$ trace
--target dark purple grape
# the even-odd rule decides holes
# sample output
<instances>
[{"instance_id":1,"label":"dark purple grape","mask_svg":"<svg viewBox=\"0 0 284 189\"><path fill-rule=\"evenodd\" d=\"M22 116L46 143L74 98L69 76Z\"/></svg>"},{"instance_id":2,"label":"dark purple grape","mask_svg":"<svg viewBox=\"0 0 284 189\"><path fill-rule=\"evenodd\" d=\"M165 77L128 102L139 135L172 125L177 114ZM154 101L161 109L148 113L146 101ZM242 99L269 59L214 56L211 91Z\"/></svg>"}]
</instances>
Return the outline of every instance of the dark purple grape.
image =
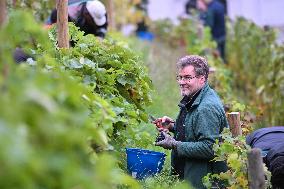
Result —
<instances>
[{"instance_id":1,"label":"dark purple grape","mask_svg":"<svg viewBox=\"0 0 284 189\"><path fill-rule=\"evenodd\" d=\"M157 135L156 140L156 142L159 142L165 139L165 137L161 132Z\"/></svg>"}]
</instances>

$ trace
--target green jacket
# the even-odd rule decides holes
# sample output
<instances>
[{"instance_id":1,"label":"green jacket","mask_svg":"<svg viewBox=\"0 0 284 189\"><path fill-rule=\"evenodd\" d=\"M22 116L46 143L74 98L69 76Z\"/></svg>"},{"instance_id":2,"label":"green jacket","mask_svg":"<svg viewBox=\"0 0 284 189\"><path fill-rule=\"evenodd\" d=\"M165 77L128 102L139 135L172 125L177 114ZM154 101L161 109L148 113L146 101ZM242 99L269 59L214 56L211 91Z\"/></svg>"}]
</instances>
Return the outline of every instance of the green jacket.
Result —
<instances>
[{"instance_id":1,"label":"green jacket","mask_svg":"<svg viewBox=\"0 0 284 189\"><path fill-rule=\"evenodd\" d=\"M216 139L219 139L221 133L224 127L228 127L228 124L222 104L218 96L214 90L210 88L207 82L199 94L196 98L192 105L188 110L185 120L185 142L181 142L173 152L177 154L179 158L180 157L185 157L184 179L188 181L196 188L200 189L205 188L202 182L202 178L208 174L206 173L218 173L226 170L226 166L224 162L215 162L209 161L214 158L214 153L212 147Z\"/></svg>"}]
</instances>

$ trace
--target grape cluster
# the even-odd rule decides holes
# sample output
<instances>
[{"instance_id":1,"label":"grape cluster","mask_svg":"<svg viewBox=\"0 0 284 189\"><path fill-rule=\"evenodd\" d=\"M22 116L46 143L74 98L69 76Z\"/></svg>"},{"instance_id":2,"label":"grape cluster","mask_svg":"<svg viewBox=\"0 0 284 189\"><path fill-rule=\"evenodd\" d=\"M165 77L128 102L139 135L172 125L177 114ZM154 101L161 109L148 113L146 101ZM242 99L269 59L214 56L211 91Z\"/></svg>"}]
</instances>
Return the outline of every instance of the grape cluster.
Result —
<instances>
[{"instance_id":1,"label":"grape cluster","mask_svg":"<svg viewBox=\"0 0 284 189\"><path fill-rule=\"evenodd\" d=\"M157 136L156 139L155 143L156 141L156 143L161 141L165 139L165 137L162 133L161 131Z\"/></svg>"}]
</instances>

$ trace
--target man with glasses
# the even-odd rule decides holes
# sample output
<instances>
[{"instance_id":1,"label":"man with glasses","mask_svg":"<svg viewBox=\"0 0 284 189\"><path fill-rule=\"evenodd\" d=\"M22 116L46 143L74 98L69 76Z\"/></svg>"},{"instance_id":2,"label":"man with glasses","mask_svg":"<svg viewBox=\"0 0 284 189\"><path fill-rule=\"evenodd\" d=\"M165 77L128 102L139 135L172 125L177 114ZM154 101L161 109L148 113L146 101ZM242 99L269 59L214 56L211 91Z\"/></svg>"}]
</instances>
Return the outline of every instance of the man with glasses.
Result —
<instances>
[{"instance_id":1,"label":"man with glasses","mask_svg":"<svg viewBox=\"0 0 284 189\"><path fill-rule=\"evenodd\" d=\"M206 188L202 183L202 178L209 173L218 173L226 171L226 166L224 162L217 162L211 161L214 157L214 153L212 147L216 139L219 139L221 133L224 127L228 127L228 124L222 104L218 96L214 90L210 88L207 81L209 72L208 62L202 57L195 55L182 57L177 63L177 79L180 89L181 96L183 97L179 104L180 110L178 117L175 121L170 118L165 116L154 121L157 126L164 126L158 129L160 131L164 138L163 140L156 142L156 145L168 149L172 149L172 174L178 175L179 179L184 179L188 181L196 188ZM168 134L168 130L174 133L174 137Z\"/></svg>"}]
</instances>

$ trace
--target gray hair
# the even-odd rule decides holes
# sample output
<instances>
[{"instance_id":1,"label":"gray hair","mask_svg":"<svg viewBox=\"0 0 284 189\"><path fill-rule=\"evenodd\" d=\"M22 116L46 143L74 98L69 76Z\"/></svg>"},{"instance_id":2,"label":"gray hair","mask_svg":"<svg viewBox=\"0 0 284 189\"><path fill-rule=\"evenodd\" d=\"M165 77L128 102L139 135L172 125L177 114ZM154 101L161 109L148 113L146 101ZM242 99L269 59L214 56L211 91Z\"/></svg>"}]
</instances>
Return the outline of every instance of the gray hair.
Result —
<instances>
[{"instance_id":1,"label":"gray hair","mask_svg":"<svg viewBox=\"0 0 284 189\"><path fill-rule=\"evenodd\" d=\"M176 65L178 70L179 70L191 65L192 67L193 65L196 76L204 76L206 81L207 81L209 72L209 68L208 63L206 59L200 56L196 55L188 55L179 59Z\"/></svg>"}]
</instances>

